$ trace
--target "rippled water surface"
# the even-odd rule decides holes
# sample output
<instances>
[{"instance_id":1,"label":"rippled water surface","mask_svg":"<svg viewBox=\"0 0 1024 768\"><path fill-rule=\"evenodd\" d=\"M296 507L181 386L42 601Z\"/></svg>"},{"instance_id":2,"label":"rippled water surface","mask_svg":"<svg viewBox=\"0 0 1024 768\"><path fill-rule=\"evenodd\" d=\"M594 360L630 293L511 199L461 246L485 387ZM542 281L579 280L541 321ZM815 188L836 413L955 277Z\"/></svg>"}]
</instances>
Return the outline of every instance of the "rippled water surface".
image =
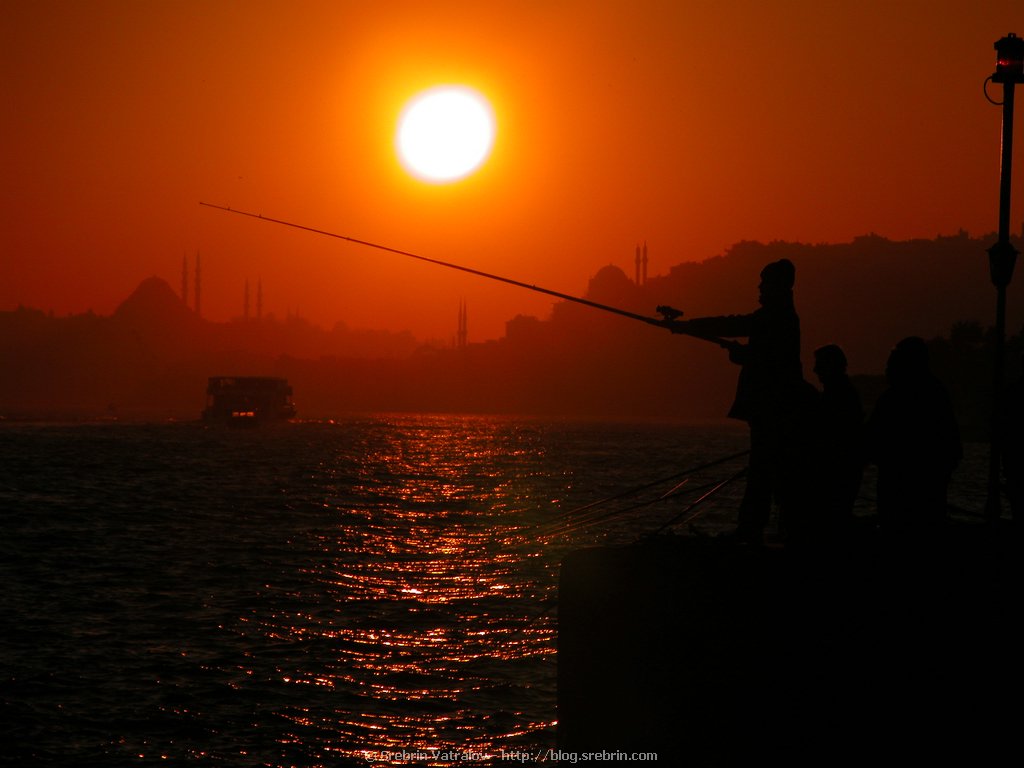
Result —
<instances>
[{"instance_id":1,"label":"rippled water surface","mask_svg":"<svg viewBox=\"0 0 1024 768\"><path fill-rule=\"evenodd\" d=\"M0 573L3 577L0 730L8 756L22 764L114 765L128 763L308 766L374 763L388 750L447 749L486 754L502 750L547 748L555 745L555 607L559 559L570 548L598 541L632 541L683 512L693 496L634 507L633 498L566 513L744 447L745 435L740 431L562 424L494 418L400 416L331 423L299 423L245 431L205 428L197 424L31 426L0 427ZM650 500L673 489L673 481L653 489ZM710 478L696 475L695 489Z\"/></svg>"}]
</instances>

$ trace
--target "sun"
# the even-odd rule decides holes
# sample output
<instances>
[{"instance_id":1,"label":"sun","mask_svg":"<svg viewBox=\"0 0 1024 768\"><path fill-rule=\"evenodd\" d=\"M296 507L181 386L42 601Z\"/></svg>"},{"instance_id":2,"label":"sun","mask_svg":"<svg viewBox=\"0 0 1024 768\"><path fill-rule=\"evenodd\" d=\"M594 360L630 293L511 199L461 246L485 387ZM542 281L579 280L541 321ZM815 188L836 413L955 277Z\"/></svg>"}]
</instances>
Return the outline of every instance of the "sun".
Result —
<instances>
[{"instance_id":1,"label":"sun","mask_svg":"<svg viewBox=\"0 0 1024 768\"><path fill-rule=\"evenodd\" d=\"M429 89L415 96L405 107L399 120L396 141L399 158L406 169L420 179L433 183L444 183L458 180L472 173L485 161L491 150L495 135L495 122L492 110L486 98L473 89L463 86L446 85Z\"/></svg>"}]
</instances>

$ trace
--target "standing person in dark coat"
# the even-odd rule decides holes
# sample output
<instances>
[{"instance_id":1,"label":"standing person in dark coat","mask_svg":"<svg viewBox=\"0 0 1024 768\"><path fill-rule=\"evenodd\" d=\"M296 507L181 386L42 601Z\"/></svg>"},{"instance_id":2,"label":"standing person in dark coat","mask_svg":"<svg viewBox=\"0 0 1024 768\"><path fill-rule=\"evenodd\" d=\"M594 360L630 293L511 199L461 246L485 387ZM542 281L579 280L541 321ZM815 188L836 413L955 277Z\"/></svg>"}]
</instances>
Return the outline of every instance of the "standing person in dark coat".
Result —
<instances>
[{"instance_id":1,"label":"standing person in dark coat","mask_svg":"<svg viewBox=\"0 0 1024 768\"><path fill-rule=\"evenodd\" d=\"M769 519L773 498L785 509L796 510L800 503L801 489L797 455L802 447L799 437L807 411L807 399L813 396L813 388L803 380L800 353L800 325L793 298L795 267L787 258L766 265L760 274L759 297L760 308L749 314L699 318L686 321L674 321L669 327L675 333L747 339L746 345L738 342L730 350L730 360L741 366L735 398L727 416L747 422L750 428L750 454L745 493L740 506L736 536L739 541L759 543Z\"/></svg>"},{"instance_id":2,"label":"standing person in dark coat","mask_svg":"<svg viewBox=\"0 0 1024 768\"><path fill-rule=\"evenodd\" d=\"M835 533L842 533L852 522L853 508L861 485L865 461L864 448L864 413L860 395L847 374L847 357L839 346L832 344L816 349L814 371L823 387L818 410L820 448L820 487L827 517L825 523Z\"/></svg>"},{"instance_id":3,"label":"standing person in dark coat","mask_svg":"<svg viewBox=\"0 0 1024 768\"><path fill-rule=\"evenodd\" d=\"M962 458L962 445L958 427L947 392L930 371L927 346L920 337L909 337L899 342L890 354L886 370L889 387L879 398L867 425L868 455L878 468L877 494L880 523L885 530L900 535L919 535L935 531L946 519L947 494L950 477Z\"/></svg>"}]
</instances>

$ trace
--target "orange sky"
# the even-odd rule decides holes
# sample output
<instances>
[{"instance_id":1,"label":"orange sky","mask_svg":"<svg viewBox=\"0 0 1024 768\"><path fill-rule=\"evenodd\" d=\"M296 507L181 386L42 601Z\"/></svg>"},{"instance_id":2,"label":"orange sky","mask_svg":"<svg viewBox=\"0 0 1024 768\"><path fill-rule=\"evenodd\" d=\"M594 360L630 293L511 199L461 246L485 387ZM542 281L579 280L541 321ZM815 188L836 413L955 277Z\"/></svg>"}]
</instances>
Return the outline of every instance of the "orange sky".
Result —
<instances>
[{"instance_id":1,"label":"orange sky","mask_svg":"<svg viewBox=\"0 0 1024 768\"><path fill-rule=\"evenodd\" d=\"M200 200L256 211L579 295L598 268L613 262L631 273L634 244L648 241L653 275L685 260L704 260L742 239L843 242L870 231L895 239L996 230L1000 111L984 99L981 82L994 70L993 42L1012 30L1024 36L1024 10L1018 0L856 0L548 2L47 2L15 0L3 4L2 39L0 310L23 304L64 313L90 310L107 315L143 278L159 274L178 289L183 254L203 254L203 315L217 321L241 314L245 278L263 283L265 313L297 312L318 324L413 330L420 338L453 338L460 299L468 302L470 341L499 337L518 312L546 316L551 302L545 297L414 261L199 207ZM420 89L439 83L466 83L490 96L499 122L494 153L481 171L451 186L430 186L407 177L393 152L394 127L403 103ZM1024 220L1024 142L1019 129L1012 219L1017 232ZM1021 295L1019 269L1011 301Z\"/></svg>"}]
</instances>

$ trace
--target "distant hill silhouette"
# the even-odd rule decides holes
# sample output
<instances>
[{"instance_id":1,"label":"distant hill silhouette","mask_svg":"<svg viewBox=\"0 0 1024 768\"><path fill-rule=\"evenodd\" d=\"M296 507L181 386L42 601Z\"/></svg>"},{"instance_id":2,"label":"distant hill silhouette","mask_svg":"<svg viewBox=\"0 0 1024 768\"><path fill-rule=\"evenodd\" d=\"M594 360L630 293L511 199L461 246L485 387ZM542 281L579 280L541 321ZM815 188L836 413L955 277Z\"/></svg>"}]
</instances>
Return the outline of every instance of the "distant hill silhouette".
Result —
<instances>
[{"instance_id":1,"label":"distant hill silhouette","mask_svg":"<svg viewBox=\"0 0 1024 768\"><path fill-rule=\"evenodd\" d=\"M722 418L732 397L737 371L718 347L570 302L558 302L548 318L518 317L509 320L505 338L456 350L418 343L409 333L350 329L342 323L327 331L296 317L214 323L195 316L162 278L146 278L109 318L91 314L58 318L27 308L0 314L0 415L108 414L195 418L202 408L206 379L212 375L282 375L292 380L301 416L389 410L488 412L617 419L705 420ZM796 303L801 317L806 377L813 381L808 364L814 347L837 342L847 351L851 371L873 393L892 344L909 334L935 339L936 369L960 398L965 419L984 420L990 360L985 330L994 312L994 291L989 282L985 249L995 238L978 239L962 234L930 240L891 241L873 234L839 245L740 242L716 258L679 264L639 286L617 265L602 267L588 283L585 298L651 317L660 303L674 306L691 316L751 312L756 306L758 275L765 263L787 257L797 266ZM1010 289L1008 333L1016 336L1024 316L1024 275ZM1017 346L1012 346L1010 374L1015 372Z\"/></svg>"}]
</instances>

